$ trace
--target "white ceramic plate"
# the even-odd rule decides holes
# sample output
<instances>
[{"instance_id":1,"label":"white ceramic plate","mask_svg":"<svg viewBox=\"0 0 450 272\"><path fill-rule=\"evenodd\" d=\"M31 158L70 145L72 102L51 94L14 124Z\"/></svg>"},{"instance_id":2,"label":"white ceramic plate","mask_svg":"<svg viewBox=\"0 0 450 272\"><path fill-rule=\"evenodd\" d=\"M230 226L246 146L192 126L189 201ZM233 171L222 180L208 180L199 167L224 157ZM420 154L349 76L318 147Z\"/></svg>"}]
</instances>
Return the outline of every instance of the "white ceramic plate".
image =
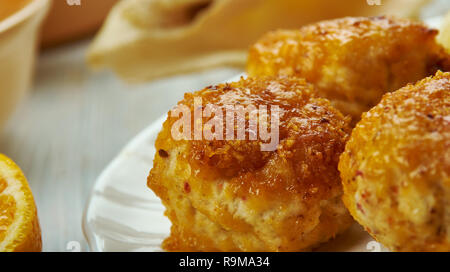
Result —
<instances>
[{"instance_id":1,"label":"white ceramic plate","mask_svg":"<svg viewBox=\"0 0 450 272\"><path fill-rule=\"evenodd\" d=\"M83 218L83 230L89 246L92 251L162 251L160 246L163 239L169 235L171 222L163 215L165 209L160 200L146 185L147 177L151 168L155 152L154 143L167 115L164 115L135 137L106 168L96 182ZM342 235L318 248L317 251L380 251L384 249L369 236L359 225L355 224L351 229ZM240 77L229 80L234 81Z\"/></svg>"},{"instance_id":2,"label":"white ceramic plate","mask_svg":"<svg viewBox=\"0 0 450 272\"><path fill-rule=\"evenodd\" d=\"M163 215L164 209L159 199L146 185L146 180L153 161L153 157L155 153L154 142L165 118L162 117L155 122L133 139L109 165L100 176L95 185L83 217L83 230L91 251L161 251L160 245L162 240L168 235L170 228L170 221Z\"/></svg>"},{"instance_id":3,"label":"white ceramic plate","mask_svg":"<svg viewBox=\"0 0 450 272\"><path fill-rule=\"evenodd\" d=\"M160 246L163 239L169 235L171 222L163 215L165 209L156 195L146 185L147 176L151 168L155 152L154 143L165 119L164 115L135 137L107 167L99 177L95 184L83 217L83 230L91 251L162 251ZM348 231L318 248L317 251L386 251L386 249L372 239L356 222ZM434 18L427 21L430 26L435 27L440 26L441 18Z\"/></svg>"}]
</instances>

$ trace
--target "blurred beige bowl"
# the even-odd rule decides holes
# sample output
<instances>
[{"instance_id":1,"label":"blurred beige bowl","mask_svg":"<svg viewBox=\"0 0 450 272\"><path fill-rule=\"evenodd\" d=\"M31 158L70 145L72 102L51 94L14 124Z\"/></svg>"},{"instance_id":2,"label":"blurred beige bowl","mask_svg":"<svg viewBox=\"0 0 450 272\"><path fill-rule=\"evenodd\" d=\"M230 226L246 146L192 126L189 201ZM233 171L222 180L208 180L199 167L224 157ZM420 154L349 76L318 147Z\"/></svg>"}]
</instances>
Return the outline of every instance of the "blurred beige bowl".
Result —
<instances>
[{"instance_id":1,"label":"blurred beige bowl","mask_svg":"<svg viewBox=\"0 0 450 272\"><path fill-rule=\"evenodd\" d=\"M0 0L0 9L4 11L11 8L11 15L0 14L0 115L0 130L19 102L21 101L30 85L36 52L38 32L42 21L48 9L49 4L49 0L36 0L20 1L14 2L10 0Z\"/></svg>"},{"instance_id":2,"label":"blurred beige bowl","mask_svg":"<svg viewBox=\"0 0 450 272\"><path fill-rule=\"evenodd\" d=\"M83 38L91 34L95 33L102 23L111 8L118 0L90 0L92 1L81 0L79 5L74 4L78 1L55 0L52 4L50 11L43 25L43 29L41 39L42 39L41 43L44 47L48 47L58 45L78 39ZM69 5L69 3L73 3L73 5Z\"/></svg>"}]
</instances>

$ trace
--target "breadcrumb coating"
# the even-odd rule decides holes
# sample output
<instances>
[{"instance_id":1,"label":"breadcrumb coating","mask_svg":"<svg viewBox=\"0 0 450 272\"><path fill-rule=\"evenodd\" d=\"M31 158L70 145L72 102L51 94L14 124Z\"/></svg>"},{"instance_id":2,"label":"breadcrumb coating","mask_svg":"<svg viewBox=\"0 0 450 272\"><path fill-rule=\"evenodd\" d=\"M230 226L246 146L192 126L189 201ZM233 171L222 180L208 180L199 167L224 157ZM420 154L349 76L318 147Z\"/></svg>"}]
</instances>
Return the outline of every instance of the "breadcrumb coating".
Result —
<instances>
[{"instance_id":1,"label":"breadcrumb coating","mask_svg":"<svg viewBox=\"0 0 450 272\"><path fill-rule=\"evenodd\" d=\"M408 85L395 92L386 94L378 105L365 114L354 130L339 163L339 167L344 187L344 202L354 218L376 239L393 251L450 251L450 73L437 72L435 76L424 79L414 85Z\"/></svg>"},{"instance_id":2,"label":"breadcrumb coating","mask_svg":"<svg viewBox=\"0 0 450 272\"><path fill-rule=\"evenodd\" d=\"M171 251L295 251L306 250L328 240L349 227L353 222L342 202L342 186L337 168L338 160L350 132L349 121L325 99L318 97L312 86L302 79L265 77L243 79L237 82L208 87L195 93L189 93L177 104L188 106L193 112L195 98L202 98L203 104L210 103L218 106L224 111L228 105L278 106L280 115L279 132L279 143L274 151L261 151L262 140L249 140L250 130L246 119L246 140L174 140L171 130L178 118L169 115L156 141L156 153L153 167L148 178L148 185L162 200L167 209L166 214L172 222L171 235L163 244L164 249ZM203 125L213 117L204 117Z\"/></svg>"},{"instance_id":3,"label":"breadcrumb coating","mask_svg":"<svg viewBox=\"0 0 450 272\"><path fill-rule=\"evenodd\" d=\"M320 22L303 27L298 30L279 30L268 33L250 48L247 67L248 74L252 76L283 75L302 77L314 85L322 96L331 100L332 104L342 112L351 116L355 124L360 118L361 114L377 104L384 93L397 90L405 85L435 74L437 70L450 71L450 57L441 46L436 43L435 38L439 31L427 27L423 24L405 19L398 19L381 16L382 17L352 17Z\"/></svg>"}]
</instances>

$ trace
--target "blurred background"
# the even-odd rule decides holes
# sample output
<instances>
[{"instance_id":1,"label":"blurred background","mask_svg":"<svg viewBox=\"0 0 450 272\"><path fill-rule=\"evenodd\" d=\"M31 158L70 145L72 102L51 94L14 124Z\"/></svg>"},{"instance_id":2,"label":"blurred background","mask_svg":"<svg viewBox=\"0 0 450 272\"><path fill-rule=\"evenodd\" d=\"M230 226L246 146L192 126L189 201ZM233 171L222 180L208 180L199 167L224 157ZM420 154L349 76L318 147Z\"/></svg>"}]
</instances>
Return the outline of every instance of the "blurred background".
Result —
<instances>
[{"instance_id":1,"label":"blurred background","mask_svg":"<svg viewBox=\"0 0 450 272\"><path fill-rule=\"evenodd\" d=\"M437 26L450 8L450 0L351 0L347 1L321 0L140 0L0 0L0 151L15 160L27 176L35 197L40 219L45 251L71 251L71 240L80 243L82 250L88 250L82 234L81 221L83 210L94 182L103 169L132 137L170 109L184 94L228 79L243 72L247 47L265 32L278 28L293 28L320 20L346 16L359 16L393 14L397 16L428 20Z\"/></svg>"}]
</instances>

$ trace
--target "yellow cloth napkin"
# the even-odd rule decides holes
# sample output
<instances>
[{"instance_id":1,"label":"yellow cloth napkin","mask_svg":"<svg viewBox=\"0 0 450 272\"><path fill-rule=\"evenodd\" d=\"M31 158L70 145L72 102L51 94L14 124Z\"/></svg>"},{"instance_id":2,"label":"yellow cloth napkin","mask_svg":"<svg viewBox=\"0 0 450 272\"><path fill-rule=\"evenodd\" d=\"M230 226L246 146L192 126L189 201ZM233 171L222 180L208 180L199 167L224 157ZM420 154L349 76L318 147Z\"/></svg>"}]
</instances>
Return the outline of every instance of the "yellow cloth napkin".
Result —
<instances>
[{"instance_id":1,"label":"yellow cloth napkin","mask_svg":"<svg viewBox=\"0 0 450 272\"><path fill-rule=\"evenodd\" d=\"M440 33L439 34L437 37L438 42L442 44L447 50L449 53L450 51L450 10L445 17L442 25L440 29Z\"/></svg>"},{"instance_id":2,"label":"yellow cloth napkin","mask_svg":"<svg viewBox=\"0 0 450 272\"><path fill-rule=\"evenodd\" d=\"M413 17L427 0L348 0L344 1L328 0L122 0L112 10L104 25L92 44L88 53L88 63L95 68L112 68L120 77L132 82L148 80L177 73L185 73L221 65L244 66L248 47L267 31L279 28L296 28L306 24L321 20L347 16L392 15L404 17ZM383 5L375 5L378 1Z\"/></svg>"}]
</instances>

